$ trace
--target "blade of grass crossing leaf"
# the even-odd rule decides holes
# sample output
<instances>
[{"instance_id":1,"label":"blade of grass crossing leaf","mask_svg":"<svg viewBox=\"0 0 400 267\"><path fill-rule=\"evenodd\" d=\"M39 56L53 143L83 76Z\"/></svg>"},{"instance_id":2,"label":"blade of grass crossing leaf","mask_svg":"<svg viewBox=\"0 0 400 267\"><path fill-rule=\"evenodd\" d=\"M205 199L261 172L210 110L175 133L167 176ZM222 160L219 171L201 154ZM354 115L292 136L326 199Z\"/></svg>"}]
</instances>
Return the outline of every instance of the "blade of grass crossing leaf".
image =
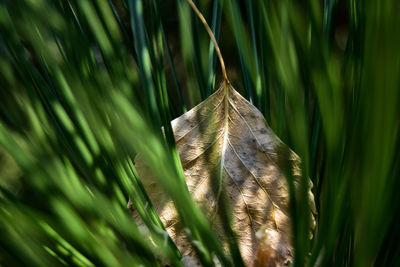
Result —
<instances>
[{"instance_id":1,"label":"blade of grass crossing leaf","mask_svg":"<svg viewBox=\"0 0 400 267\"><path fill-rule=\"evenodd\" d=\"M128 190L129 194L137 209L139 214L145 223L152 235L155 239L158 244L162 249L167 250L167 254L170 261L179 267L179 260L181 256L175 245L170 237L166 231L154 209L151 204L142 186L140 181L136 175L135 176L136 172L131 162L127 162L124 167L120 166L119 168L120 170L120 178L123 185L122 187L126 190ZM128 178L129 175L131 179Z\"/></svg>"},{"instance_id":2,"label":"blade of grass crossing leaf","mask_svg":"<svg viewBox=\"0 0 400 267\"><path fill-rule=\"evenodd\" d=\"M156 79L156 83L154 84L157 88L155 95L158 108L161 118L161 122L164 127L165 132L165 136L167 140L168 147L174 160L175 165L179 173L182 168L175 146L175 142L171 126L170 124L171 118L168 101L168 95L165 78L163 59L163 44L161 32L161 21L157 15L158 11L157 3L153 2L155 10L155 14L156 20L153 26L153 30L151 33L152 39L146 38L148 45L150 58L152 62L153 69L155 73ZM175 177L178 179L182 179L183 175ZM145 31L146 37L148 36L146 29L142 29ZM153 43L153 47L149 45ZM180 182L184 183L184 179ZM151 14L154 12L150 12Z\"/></svg>"},{"instance_id":3,"label":"blade of grass crossing leaf","mask_svg":"<svg viewBox=\"0 0 400 267\"><path fill-rule=\"evenodd\" d=\"M160 106L160 113L162 118L162 122L164 126L165 134L169 148L178 172L182 172L182 168L179 157L176 147L174 136L171 125L172 118L169 109L170 108L166 83L165 76L163 58L164 51L162 35L162 28L161 20L159 15L158 4L155 0L153 2L156 20L156 30L155 34L157 39L157 47L158 61L153 65L157 66L158 78L158 102ZM184 177L182 176L178 176L177 178ZM184 182L184 180L180 182Z\"/></svg>"},{"instance_id":4,"label":"blade of grass crossing leaf","mask_svg":"<svg viewBox=\"0 0 400 267\"><path fill-rule=\"evenodd\" d=\"M289 190L291 197L291 211L293 219L294 240L294 244L296 252L295 257L295 266L302 266L307 252L309 221L308 216L304 216L309 210L307 202L307 189L308 163L307 130L304 126L306 123L306 114L302 106L297 104L299 101L303 101L304 95L302 91L295 50L295 48L291 34L290 26L287 19L288 13L288 6L283 2L279 2L276 7L279 18L274 16L276 12L269 12L267 16L264 9L264 14L270 19L266 21L268 31L271 36L268 40L280 40L280 44L272 42L272 52L276 55L275 60L277 61L279 82L284 89L281 93L287 101L281 100L277 103L283 103L284 115L282 119L287 118L291 121L291 125L289 134L290 140L297 149L296 151L302 159L302 165L303 169L300 190L301 194L296 197L292 179L288 178Z\"/></svg>"},{"instance_id":5,"label":"blade of grass crossing leaf","mask_svg":"<svg viewBox=\"0 0 400 267\"><path fill-rule=\"evenodd\" d=\"M189 237L197 251L202 262L209 265L212 264L212 256L211 252L212 250L223 263L227 263L227 258L223 255L222 250L215 236L211 231L207 222L203 215L194 204L187 190L186 185L182 183L180 179L157 179L168 194L174 201L176 207L183 222L186 226ZM115 100L119 109L129 122L130 127L136 130L136 133L143 137L142 141L134 140L134 144L142 154L141 154L150 164L158 162L160 168L154 170L156 175L163 177L168 174L172 177L179 175L184 176L182 172L179 173L171 162L171 159L165 151L165 147L156 139L154 134L148 131L148 127L141 127L146 124L143 120L124 98L115 95ZM146 148L150 145L154 146L152 152ZM123 130L126 126L117 124ZM156 159L153 155L158 151ZM125 132L121 131L122 135Z\"/></svg>"},{"instance_id":6,"label":"blade of grass crossing leaf","mask_svg":"<svg viewBox=\"0 0 400 267\"><path fill-rule=\"evenodd\" d=\"M154 231L154 234L160 235L160 237L168 239L168 246L173 252L175 257L175 264L179 265L176 259L181 259L181 254L173 242L168 233L164 232L160 233L159 228L165 231L165 228L153 207L143 187L143 186L138 178L137 174L132 162L128 162L128 169L131 174L130 176L132 181L135 192L136 197L131 200L139 202L134 204L138 208L138 212L145 221L146 225L149 227L150 231ZM159 229L157 229L151 225L156 225ZM146 221L146 217L147 218L151 219Z\"/></svg>"}]
</instances>

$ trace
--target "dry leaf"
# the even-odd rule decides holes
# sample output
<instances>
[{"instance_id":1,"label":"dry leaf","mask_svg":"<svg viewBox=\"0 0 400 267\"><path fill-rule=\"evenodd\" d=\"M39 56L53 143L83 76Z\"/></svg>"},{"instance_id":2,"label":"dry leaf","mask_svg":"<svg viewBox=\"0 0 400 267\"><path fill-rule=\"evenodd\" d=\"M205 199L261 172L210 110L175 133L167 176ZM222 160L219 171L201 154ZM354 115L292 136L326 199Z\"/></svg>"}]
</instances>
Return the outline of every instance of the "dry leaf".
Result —
<instances>
[{"instance_id":1,"label":"dry leaf","mask_svg":"<svg viewBox=\"0 0 400 267\"><path fill-rule=\"evenodd\" d=\"M194 200L198 203L209 220L214 230L221 240L226 240L219 218L215 214L217 210L217 203L221 197L221 186L225 186L232 212L234 230L237 234L240 251L247 266L282 266L288 264L294 255L289 214L289 194L282 162L290 161L295 185L297 188L301 173L298 156L279 140L269 127L261 113L229 85L224 83L219 90L204 101L172 122L173 131L189 190ZM185 258L195 256L193 249L185 234L172 202L165 196L145 163L139 157L135 160L137 169L148 194L167 230ZM314 198L311 189L312 185L310 180L309 201L313 212L315 211ZM223 244L227 251L227 244ZM283 157L289 157L286 161Z\"/></svg>"}]
</instances>

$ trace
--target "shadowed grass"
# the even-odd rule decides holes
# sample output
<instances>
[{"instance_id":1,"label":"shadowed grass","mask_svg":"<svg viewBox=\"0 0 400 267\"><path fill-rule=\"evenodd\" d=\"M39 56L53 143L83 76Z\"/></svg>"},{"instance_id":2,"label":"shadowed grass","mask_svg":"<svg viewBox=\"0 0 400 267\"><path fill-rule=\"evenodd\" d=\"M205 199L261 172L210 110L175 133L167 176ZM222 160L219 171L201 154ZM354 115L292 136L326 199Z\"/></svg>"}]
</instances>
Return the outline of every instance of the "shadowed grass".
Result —
<instances>
[{"instance_id":1,"label":"shadowed grass","mask_svg":"<svg viewBox=\"0 0 400 267\"><path fill-rule=\"evenodd\" d=\"M95 266L156 266L166 262L179 266L181 256L150 203L134 167L134 158L138 152L154 170L163 189L174 202L187 232L205 267L213 264L216 256L223 265L238 265L240 261L237 255L226 255L207 221L188 193L169 121L210 95L218 83L219 71L213 46L203 27L185 1L132 0L86 1L71 0L49 1L4 0L0 2L0 201L0 265L56 266L60 265ZM400 155L399 146L400 66L399 3L387 0L372 3L356 1L300 1L263 1L209 0L196 3L208 21L216 37L228 43L220 43L225 58L237 58L237 65L226 65L239 84L234 84L263 114L278 136L303 159L303 189L299 195L291 194L296 266L397 266L400 261L400 252L397 245L400 233L397 223L400 217L399 177ZM306 176L313 180L318 214L314 237L310 240L307 197ZM125 205L130 197L147 229L132 219Z\"/></svg>"}]
</instances>

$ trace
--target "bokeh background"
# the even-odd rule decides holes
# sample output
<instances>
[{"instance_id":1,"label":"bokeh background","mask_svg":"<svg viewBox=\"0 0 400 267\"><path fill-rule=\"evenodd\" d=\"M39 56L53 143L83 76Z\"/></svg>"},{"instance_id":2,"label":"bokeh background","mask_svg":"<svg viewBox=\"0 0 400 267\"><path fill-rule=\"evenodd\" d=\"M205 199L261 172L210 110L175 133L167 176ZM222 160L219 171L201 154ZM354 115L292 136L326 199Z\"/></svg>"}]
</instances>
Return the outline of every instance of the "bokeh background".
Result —
<instances>
[{"instance_id":1,"label":"bokeh background","mask_svg":"<svg viewBox=\"0 0 400 267\"><path fill-rule=\"evenodd\" d=\"M0 8L0 264L4 266L116 266L159 265L166 260L172 265L180 266L180 253L166 233L143 188L134 166L134 158L138 152L155 171L161 186L174 202L205 267L211 265L215 256L225 265L241 265L236 255L226 255L203 215L193 202L186 189L169 122L205 99L217 89L221 80L220 70L213 46L202 25L185 0L1 0ZM313 181L317 212L317 227L311 240L308 232L309 222L306 190L293 198L292 209L296 266L400 266L400 260L400 198L399 189L400 143L399 133L400 97L400 2L393 0L367 1L345 0L259 0L249 1L227 0L196 1L219 42L231 82L236 89L260 110L275 133L302 158L304 175ZM131 217L126 205L129 197L148 229L145 233ZM165 139L160 126L165 128Z\"/></svg>"}]
</instances>

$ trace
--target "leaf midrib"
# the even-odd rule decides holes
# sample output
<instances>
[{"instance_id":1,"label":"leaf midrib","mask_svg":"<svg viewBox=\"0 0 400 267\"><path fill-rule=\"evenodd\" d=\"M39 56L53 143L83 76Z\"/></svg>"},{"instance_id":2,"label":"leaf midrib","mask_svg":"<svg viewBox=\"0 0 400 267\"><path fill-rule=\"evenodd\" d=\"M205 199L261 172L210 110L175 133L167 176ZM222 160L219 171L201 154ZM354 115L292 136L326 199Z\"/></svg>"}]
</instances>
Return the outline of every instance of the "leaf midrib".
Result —
<instances>
[{"instance_id":1,"label":"leaf midrib","mask_svg":"<svg viewBox=\"0 0 400 267\"><path fill-rule=\"evenodd\" d=\"M224 135L223 146L221 151L220 166L218 191L216 199L216 203L218 203L220 196L222 188L223 176L223 171L225 167L225 154L227 150L227 145L230 145L236 156L254 179L257 184L262 190L270 201L272 205L273 209L277 209L281 211L285 216L288 216L284 210L273 200L268 192L260 183L257 177L251 171L246 165L238 154L233 146L229 140L229 117L230 106L236 112L243 121L256 141L259 146L270 161L270 162L276 166L276 164L265 151L261 145L257 137L247 122L243 117L239 111L230 100L229 93L230 89L228 85L225 85L223 98L224 104ZM218 205L216 204L214 214L216 214L218 209ZM251 222L253 221L249 212L247 212ZM235 182L228 172L227 174L231 180ZM276 220L274 215L274 221L277 226ZM247 209L247 204L244 200L246 207ZM242 195L241 191L239 191L241 194Z\"/></svg>"}]
</instances>

